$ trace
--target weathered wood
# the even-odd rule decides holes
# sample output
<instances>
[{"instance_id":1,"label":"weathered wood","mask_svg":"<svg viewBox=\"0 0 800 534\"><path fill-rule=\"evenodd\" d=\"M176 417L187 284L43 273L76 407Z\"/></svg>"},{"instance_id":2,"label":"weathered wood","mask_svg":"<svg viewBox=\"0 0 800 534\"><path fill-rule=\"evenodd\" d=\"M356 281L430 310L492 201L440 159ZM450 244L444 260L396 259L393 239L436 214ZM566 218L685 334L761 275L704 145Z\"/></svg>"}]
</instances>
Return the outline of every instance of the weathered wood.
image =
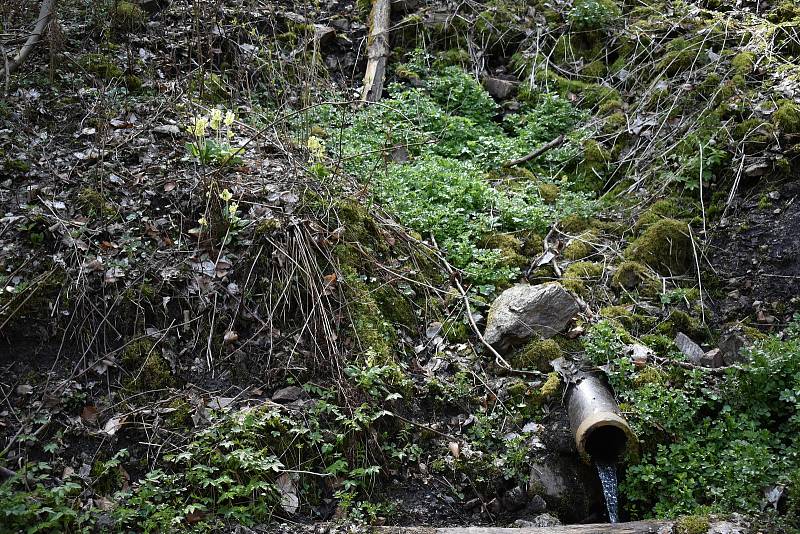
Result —
<instances>
[{"instance_id":1,"label":"weathered wood","mask_svg":"<svg viewBox=\"0 0 800 534\"><path fill-rule=\"evenodd\" d=\"M559 146L564 143L565 137L563 134L558 136L558 137L543 145L537 149L523 157L504 163L504 167L510 167L522 164L538 157L550 150Z\"/></svg>"},{"instance_id":2,"label":"weathered wood","mask_svg":"<svg viewBox=\"0 0 800 534\"><path fill-rule=\"evenodd\" d=\"M372 8L369 21L369 31L367 43L367 52L368 62L364 79L364 84L362 92L362 100L368 102L377 102L381 97L383 89L386 67L389 51L389 31L391 8L390 0L373 0Z\"/></svg>"},{"instance_id":3,"label":"weathered wood","mask_svg":"<svg viewBox=\"0 0 800 534\"><path fill-rule=\"evenodd\" d=\"M42 0L37 20L34 29L18 53L13 59L9 60L7 56L5 58L5 64L0 74L4 74L7 79L18 67L22 65L35 46L41 39L45 33L52 18L55 8L55 0Z\"/></svg>"},{"instance_id":4,"label":"weathered wood","mask_svg":"<svg viewBox=\"0 0 800 534\"><path fill-rule=\"evenodd\" d=\"M530 528L465 527L441 528L411 527L383 527L378 530L381 534L668 534L672 532L673 521L657 521L653 520L610 524L593 524Z\"/></svg>"}]
</instances>

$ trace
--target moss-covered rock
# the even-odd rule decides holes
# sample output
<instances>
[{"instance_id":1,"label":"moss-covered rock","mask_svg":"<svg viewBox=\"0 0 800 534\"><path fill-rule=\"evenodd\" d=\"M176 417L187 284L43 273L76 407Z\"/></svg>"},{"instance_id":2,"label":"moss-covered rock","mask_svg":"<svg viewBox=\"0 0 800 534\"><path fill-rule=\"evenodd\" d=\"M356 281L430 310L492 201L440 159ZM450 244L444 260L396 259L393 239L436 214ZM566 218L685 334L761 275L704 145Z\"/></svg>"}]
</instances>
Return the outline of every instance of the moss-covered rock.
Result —
<instances>
[{"instance_id":1,"label":"moss-covered rock","mask_svg":"<svg viewBox=\"0 0 800 534\"><path fill-rule=\"evenodd\" d=\"M708 335L708 330L701 322L682 310L675 310L670 313L667 319L658 325L655 333L664 335L673 338L680 332L684 333L693 340L700 341L707 339Z\"/></svg>"},{"instance_id":2,"label":"moss-covered rock","mask_svg":"<svg viewBox=\"0 0 800 534\"><path fill-rule=\"evenodd\" d=\"M634 231L637 236L644 230L653 224L663 219L679 217L683 215L683 211L674 199L668 198L666 199L661 199L655 202L642 212L639 215L634 226Z\"/></svg>"},{"instance_id":3,"label":"moss-covered rock","mask_svg":"<svg viewBox=\"0 0 800 534\"><path fill-rule=\"evenodd\" d=\"M703 42L694 42L678 36L667 44L665 54L658 64L657 68L664 71L668 76L672 76L690 69L699 67L706 63L707 59L703 53L705 46Z\"/></svg>"},{"instance_id":4,"label":"moss-covered rock","mask_svg":"<svg viewBox=\"0 0 800 534\"><path fill-rule=\"evenodd\" d=\"M483 248L499 250L501 263L504 266L521 268L527 266L529 260L519 252L523 249L523 245L519 238L514 235L505 233L494 233L486 235L481 241L480 244Z\"/></svg>"},{"instance_id":5,"label":"moss-covered rock","mask_svg":"<svg viewBox=\"0 0 800 534\"><path fill-rule=\"evenodd\" d=\"M396 339L396 332L385 318L379 306L366 283L361 278L353 267L346 265L341 267L343 280L346 284L352 330L355 341L365 353L371 352L379 362L386 363L394 360L394 350L393 346Z\"/></svg>"},{"instance_id":6,"label":"moss-covered rock","mask_svg":"<svg viewBox=\"0 0 800 534\"><path fill-rule=\"evenodd\" d=\"M372 292L373 297L381 311L385 319L396 326L402 326L414 332L417 324L416 316L413 308L409 300L395 288L388 284L383 284Z\"/></svg>"},{"instance_id":7,"label":"moss-covered rock","mask_svg":"<svg viewBox=\"0 0 800 534\"><path fill-rule=\"evenodd\" d=\"M562 251L562 255L569 260L578 260L586 258L595 253L595 245L599 236L599 231L592 229L582 233L571 240L569 242Z\"/></svg>"},{"instance_id":8,"label":"moss-covered rock","mask_svg":"<svg viewBox=\"0 0 800 534\"><path fill-rule=\"evenodd\" d=\"M684 516L678 518L675 524L675 529L678 534L704 534L710 529L710 524L708 516L694 515Z\"/></svg>"},{"instance_id":9,"label":"moss-covered rock","mask_svg":"<svg viewBox=\"0 0 800 534\"><path fill-rule=\"evenodd\" d=\"M175 386L176 381L171 372L169 364L163 357L160 349L148 338L142 338L129 343L122 352L121 363L130 376L126 383L127 390L141 392L169 388Z\"/></svg>"},{"instance_id":10,"label":"moss-covered rock","mask_svg":"<svg viewBox=\"0 0 800 534\"><path fill-rule=\"evenodd\" d=\"M541 340L537 339L530 342L513 355L510 362L515 369L530 369L548 373L552 368L550 362L562 356L561 348L555 340L551 339Z\"/></svg>"},{"instance_id":11,"label":"moss-covered rock","mask_svg":"<svg viewBox=\"0 0 800 534\"><path fill-rule=\"evenodd\" d=\"M112 30L116 33L121 33L134 31L144 27L147 19L147 13L139 6L131 2L124 0L116 1L111 7L108 14Z\"/></svg>"},{"instance_id":12,"label":"moss-covered rock","mask_svg":"<svg viewBox=\"0 0 800 534\"><path fill-rule=\"evenodd\" d=\"M650 266L659 273L664 275L685 273L689 268L692 260L692 243L686 223L672 219L662 219L648 227L637 239L630 244L624 253L627 259L640 262Z\"/></svg>"},{"instance_id":13,"label":"moss-covered rock","mask_svg":"<svg viewBox=\"0 0 800 534\"><path fill-rule=\"evenodd\" d=\"M104 54L98 53L91 53L83 56L80 60L81 66L88 72L104 80L121 77L123 73L122 69L116 64L112 58Z\"/></svg>"},{"instance_id":14,"label":"moss-covered rock","mask_svg":"<svg viewBox=\"0 0 800 534\"><path fill-rule=\"evenodd\" d=\"M778 103L778 109L773 115L773 120L776 126L785 134L800 134L800 106L790 100L783 100Z\"/></svg>"},{"instance_id":15,"label":"moss-covered rock","mask_svg":"<svg viewBox=\"0 0 800 534\"><path fill-rule=\"evenodd\" d=\"M754 53L745 51L747 52L741 52L735 56L731 61L731 65L735 73L736 74L744 76L750 75L753 71L755 66L756 57Z\"/></svg>"},{"instance_id":16,"label":"moss-covered rock","mask_svg":"<svg viewBox=\"0 0 800 534\"><path fill-rule=\"evenodd\" d=\"M562 285L567 289L577 294L582 295L586 293L585 281L598 280L602 275L604 271L604 264L584 261L580 261L569 265L562 275Z\"/></svg>"},{"instance_id":17,"label":"moss-covered rock","mask_svg":"<svg viewBox=\"0 0 800 534\"><path fill-rule=\"evenodd\" d=\"M556 201L560 193L560 188L556 184L550 183L542 183L538 185L538 191L539 195L544 202L548 204L554 204Z\"/></svg>"},{"instance_id":18,"label":"moss-covered rock","mask_svg":"<svg viewBox=\"0 0 800 534\"><path fill-rule=\"evenodd\" d=\"M648 268L642 263L634 261L623 261L617 268L612 277L612 287L619 289L629 290L635 290L646 280L650 277Z\"/></svg>"}]
</instances>

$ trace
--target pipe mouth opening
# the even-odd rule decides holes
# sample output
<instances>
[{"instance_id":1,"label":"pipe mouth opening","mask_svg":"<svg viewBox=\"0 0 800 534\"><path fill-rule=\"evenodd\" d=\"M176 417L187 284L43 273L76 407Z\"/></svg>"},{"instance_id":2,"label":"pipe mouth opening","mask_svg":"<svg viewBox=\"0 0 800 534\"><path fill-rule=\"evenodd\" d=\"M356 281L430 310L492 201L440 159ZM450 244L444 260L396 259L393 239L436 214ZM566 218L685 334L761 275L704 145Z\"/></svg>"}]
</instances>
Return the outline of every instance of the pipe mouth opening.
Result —
<instances>
[{"instance_id":1,"label":"pipe mouth opening","mask_svg":"<svg viewBox=\"0 0 800 534\"><path fill-rule=\"evenodd\" d=\"M628 446L629 437L624 428L611 424L602 424L589 429L585 438L584 447L586 454L596 462L610 464L622 460Z\"/></svg>"}]
</instances>

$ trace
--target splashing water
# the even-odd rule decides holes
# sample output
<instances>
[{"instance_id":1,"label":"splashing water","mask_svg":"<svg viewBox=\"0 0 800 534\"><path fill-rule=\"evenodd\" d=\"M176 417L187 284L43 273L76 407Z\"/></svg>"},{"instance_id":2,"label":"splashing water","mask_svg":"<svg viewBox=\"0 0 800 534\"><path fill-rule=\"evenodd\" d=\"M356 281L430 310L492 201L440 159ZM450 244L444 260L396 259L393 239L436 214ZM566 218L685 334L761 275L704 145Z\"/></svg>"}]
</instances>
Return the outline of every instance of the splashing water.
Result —
<instances>
[{"instance_id":1,"label":"splashing water","mask_svg":"<svg viewBox=\"0 0 800 534\"><path fill-rule=\"evenodd\" d=\"M613 464L608 464L597 462L596 465L603 490L610 523L616 523L619 521L618 514L618 487L616 466Z\"/></svg>"}]
</instances>

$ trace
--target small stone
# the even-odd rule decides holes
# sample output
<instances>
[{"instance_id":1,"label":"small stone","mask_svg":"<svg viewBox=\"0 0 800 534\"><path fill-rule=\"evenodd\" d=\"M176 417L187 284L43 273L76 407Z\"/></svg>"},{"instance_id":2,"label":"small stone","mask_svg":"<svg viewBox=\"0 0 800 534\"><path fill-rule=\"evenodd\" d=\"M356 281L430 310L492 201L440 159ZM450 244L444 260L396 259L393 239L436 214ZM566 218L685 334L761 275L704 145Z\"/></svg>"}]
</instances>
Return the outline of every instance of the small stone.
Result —
<instances>
[{"instance_id":1,"label":"small stone","mask_svg":"<svg viewBox=\"0 0 800 534\"><path fill-rule=\"evenodd\" d=\"M723 366L723 353L719 348L715 348L705 353L701 360L701 364L705 367L712 368L717 368Z\"/></svg>"},{"instance_id":2,"label":"small stone","mask_svg":"<svg viewBox=\"0 0 800 534\"><path fill-rule=\"evenodd\" d=\"M154 127L152 131L156 134L162 135L166 135L177 136L181 135L181 131L179 127L175 125L169 124L159 125Z\"/></svg>"},{"instance_id":3,"label":"small stone","mask_svg":"<svg viewBox=\"0 0 800 534\"><path fill-rule=\"evenodd\" d=\"M557 518L547 513L543 513L535 518L532 522L532 527L536 528L553 527L562 525L561 521Z\"/></svg>"},{"instance_id":4,"label":"small stone","mask_svg":"<svg viewBox=\"0 0 800 534\"><path fill-rule=\"evenodd\" d=\"M625 353L629 356L636 367L644 367L650 359L652 359L655 355L652 349L640 344L634 344L624 347Z\"/></svg>"},{"instance_id":5,"label":"small stone","mask_svg":"<svg viewBox=\"0 0 800 534\"><path fill-rule=\"evenodd\" d=\"M272 397L272 401L281 404L286 404L297 401L305 396L305 391L301 388L297 386L289 386L280 389L275 392Z\"/></svg>"},{"instance_id":6,"label":"small stone","mask_svg":"<svg viewBox=\"0 0 800 534\"><path fill-rule=\"evenodd\" d=\"M688 360L695 365L700 365L705 353L702 348L693 341L687 336L681 332L679 332L674 341L676 345L683 354L687 356Z\"/></svg>"},{"instance_id":7,"label":"small stone","mask_svg":"<svg viewBox=\"0 0 800 534\"><path fill-rule=\"evenodd\" d=\"M746 338L737 332L729 332L721 337L718 345L723 354L723 361L725 365L732 365L738 363L745 363L747 360L746 356L743 354L743 350L747 343Z\"/></svg>"},{"instance_id":8,"label":"small stone","mask_svg":"<svg viewBox=\"0 0 800 534\"><path fill-rule=\"evenodd\" d=\"M516 88L516 84L514 82L494 77L486 77L483 81L484 86L491 96L499 100L503 100L512 95Z\"/></svg>"}]
</instances>

